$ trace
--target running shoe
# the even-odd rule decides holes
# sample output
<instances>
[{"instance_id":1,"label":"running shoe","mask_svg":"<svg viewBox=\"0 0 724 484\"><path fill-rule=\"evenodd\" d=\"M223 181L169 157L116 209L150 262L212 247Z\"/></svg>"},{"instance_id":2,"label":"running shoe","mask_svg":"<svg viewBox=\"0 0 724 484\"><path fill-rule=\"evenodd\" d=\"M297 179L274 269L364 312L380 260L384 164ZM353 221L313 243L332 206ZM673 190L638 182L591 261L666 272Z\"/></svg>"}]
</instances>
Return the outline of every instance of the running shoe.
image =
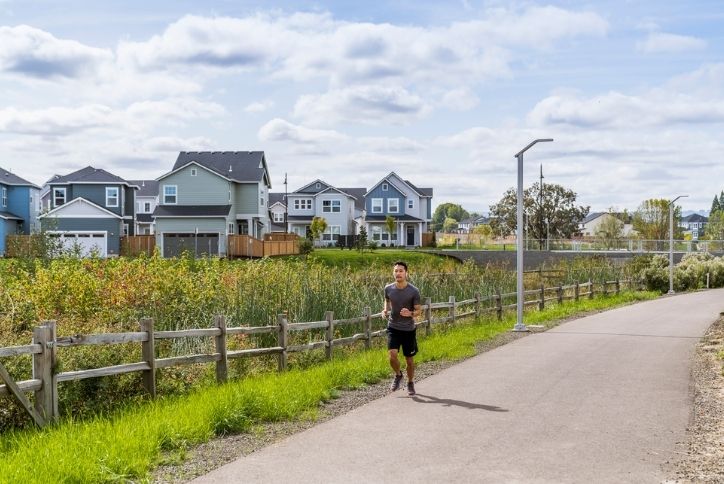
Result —
<instances>
[{"instance_id":1,"label":"running shoe","mask_svg":"<svg viewBox=\"0 0 724 484\"><path fill-rule=\"evenodd\" d=\"M400 374L395 376L390 387L390 390L394 392L395 391L397 391L400 387L403 376L401 372Z\"/></svg>"},{"instance_id":2,"label":"running shoe","mask_svg":"<svg viewBox=\"0 0 724 484\"><path fill-rule=\"evenodd\" d=\"M408 395L412 396L416 394L414 384L411 380L407 383L407 387Z\"/></svg>"}]
</instances>

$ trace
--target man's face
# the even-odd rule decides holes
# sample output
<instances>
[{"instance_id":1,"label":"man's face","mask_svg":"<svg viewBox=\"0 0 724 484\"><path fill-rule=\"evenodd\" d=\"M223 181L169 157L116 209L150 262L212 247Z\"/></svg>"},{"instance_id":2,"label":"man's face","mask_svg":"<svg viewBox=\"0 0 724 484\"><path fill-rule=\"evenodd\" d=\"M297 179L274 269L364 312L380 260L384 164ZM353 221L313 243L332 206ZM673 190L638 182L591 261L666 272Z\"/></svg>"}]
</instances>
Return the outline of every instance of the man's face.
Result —
<instances>
[{"instance_id":1,"label":"man's face","mask_svg":"<svg viewBox=\"0 0 724 484\"><path fill-rule=\"evenodd\" d=\"M395 265L393 273L395 278L396 282L402 282L406 280L407 271L406 270L403 266L399 265Z\"/></svg>"}]
</instances>

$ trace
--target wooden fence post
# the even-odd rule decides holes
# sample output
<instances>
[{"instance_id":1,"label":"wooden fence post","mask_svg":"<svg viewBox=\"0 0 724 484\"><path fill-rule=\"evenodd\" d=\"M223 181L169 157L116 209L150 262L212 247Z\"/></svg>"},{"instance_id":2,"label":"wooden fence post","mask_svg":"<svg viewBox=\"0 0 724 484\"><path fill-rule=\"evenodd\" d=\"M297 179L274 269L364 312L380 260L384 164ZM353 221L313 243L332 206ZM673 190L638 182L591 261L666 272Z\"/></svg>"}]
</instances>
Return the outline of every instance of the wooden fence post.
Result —
<instances>
[{"instance_id":1,"label":"wooden fence post","mask_svg":"<svg viewBox=\"0 0 724 484\"><path fill-rule=\"evenodd\" d=\"M2 364L0 362L0 383L4 383L10 395L14 397L23 408L32 418L35 423L41 428L45 426L46 421L31 404L22 390L20 389Z\"/></svg>"},{"instance_id":2,"label":"wooden fence post","mask_svg":"<svg viewBox=\"0 0 724 484\"><path fill-rule=\"evenodd\" d=\"M608 294L608 288L607 290L608 283L605 279L602 284L603 284L602 291L603 296L606 297Z\"/></svg>"},{"instance_id":3,"label":"wooden fence post","mask_svg":"<svg viewBox=\"0 0 724 484\"><path fill-rule=\"evenodd\" d=\"M564 293L562 284L557 287L557 299L559 304L562 304L563 302L563 293Z\"/></svg>"},{"instance_id":4,"label":"wooden fence post","mask_svg":"<svg viewBox=\"0 0 724 484\"><path fill-rule=\"evenodd\" d=\"M334 314L332 311L327 311L325 314L325 318L328 323L326 333L326 339L327 345L325 350L327 359L332 361L333 350L334 328L333 318Z\"/></svg>"},{"instance_id":5,"label":"wooden fence post","mask_svg":"<svg viewBox=\"0 0 724 484\"><path fill-rule=\"evenodd\" d=\"M502 320L502 315L503 311L502 304L502 296L500 290L498 289L495 297L496 303L496 308L497 318L499 321Z\"/></svg>"},{"instance_id":6,"label":"wooden fence post","mask_svg":"<svg viewBox=\"0 0 724 484\"><path fill-rule=\"evenodd\" d=\"M33 343L41 346L41 353L32 355L33 367L33 378L41 380L41 388L35 392L35 400L34 405L37 412L47 421L54 418L53 412L52 383L52 357L51 331L49 327L45 326L39 326L34 328L33 339Z\"/></svg>"},{"instance_id":7,"label":"wooden fence post","mask_svg":"<svg viewBox=\"0 0 724 484\"><path fill-rule=\"evenodd\" d=\"M56 344L57 338L57 325L55 320L47 320L41 325L49 327L50 333L50 340L48 343L50 347L51 385L52 411L52 419L57 420L59 416L59 400L57 374L58 365L57 356L57 348Z\"/></svg>"},{"instance_id":8,"label":"wooden fence post","mask_svg":"<svg viewBox=\"0 0 724 484\"><path fill-rule=\"evenodd\" d=\"M365 319L364 323L365 345L366 350L371 348L371 308L366 306L364 309L364 315Z\"/></svg>"},{"instance_id":9,"label":"wooden fence post","mask_svg":"<svg viewBox=\"0 0 724 484\"><path fill-rule=\"evenodd\" d=\"M428 336L431 334L432 314L432 310L431 306L432 302L430 297L426 297L425 300L426 309L425 310L425 335Z\"/></svg>"},{"instance_id":10,"label":"wooden fence post","mask_svg":"<svg viewBox=\"0 0 724 484\"><path fill-rule=\"evenodd\" d=\"M541 283L540 288L539 310L542 311L545 309L545 287L543 283Z\"/></svg>"},{"instance_id":11,"label":"wooden fence post","mask_svg":"<svg viewBox=\"0 0 724 484\"><path fill-rule=\"evenodd\" d=\"M594 288L593 283L591 279L589 279L589 286L588 299L591 300L593 299L594 293Z\"/></svg>"},{"instance_id":12,"label":"wooden fence post","mask_svg":"<svg viewBox=\"0 0 724 484\"><path fill-rule=\"evenodd\" d=\"M278 368L280 372L287 370L288 356L287 350L288 338L288 333L287 326L288 322L285 314L279 314L277 318L278 326L278 345L283 349L279 355L278 364Z\"/></svg>"},{"instance_id":13,"label":"wooden fence post","mask_svg":"<svg viewBox=\"0 0 724 484\"><path fill-rule=\"evenodd\" d=\"M215 326L220 330L220 334L215 337L215 351L220 355L220 359L216 363L216 378L218 383L225 383L228 379L228 369L227 346L226 335L227 337L227 325L225 316L221 315L217 315L215 318Z\"/></svg>"},{"instance_id":14,"label":"wooden fence post","mask_svg":"<svg viewBox=\"0 0 724 484\"><path fill-rule=\"evenodd\" d=\"M620 282L618 278L615 281L615 293L616 295L620 294Z\"/></svg>"},{"instance_id":15,"label":"wooden fence post","mask_svg":"<svg viewBox=\"0 0 724 484\"><path fill-rule=\"evenodd\" d=\"M142 358L149 366L149 370L145 370L142 372L143 384L144 388L148 391L152 398L156 397L156 381L155 348L154 323L153 318L143 318L140 322L141 331L147 333L147 341L142 342Z\"/></svg>"},{"instance_id":16,"label":"wooden fence post","mask_svg":"<svg viewBox=\"0 0 724 484\"><path fill-rule=\"evenodd\" d=\"M476 307L475 305L476 320L481 318L481 296L479 292L475 292Z\"/></svg>"},{"instance_id":17,"label":"wooden fence post","mask_svg":"<svg viewBox=\"0 0 724 484\"><path fill-rule=\"evenodd\" d=\"M577 303L579 301L580 291L580 286L578 280L575 281L574 290L574 299Z\"/></svg>"},{"instance_id":18,"label":"wooden fence post","mask_svg":"<svg viewBox=\"0 0 724 484\"><path fill-rule=\"evenodd\" d=\"M455 296L450 296L449 299L450 306L449 311L449 315L450 319L453 324L456 322L456 302Z\"/></svg>"}]
</instances>

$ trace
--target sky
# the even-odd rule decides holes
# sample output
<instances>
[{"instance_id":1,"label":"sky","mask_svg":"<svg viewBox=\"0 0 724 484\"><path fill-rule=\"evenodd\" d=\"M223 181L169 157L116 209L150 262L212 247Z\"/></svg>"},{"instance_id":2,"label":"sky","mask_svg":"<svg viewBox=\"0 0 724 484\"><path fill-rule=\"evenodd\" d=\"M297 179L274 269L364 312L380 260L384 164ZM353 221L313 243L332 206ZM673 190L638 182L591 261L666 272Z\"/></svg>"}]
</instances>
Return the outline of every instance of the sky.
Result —
<instances>
[{"instance_id":1,"label":"sky","mask_svg":"<svg viewBox=\"0 0 724 484\"><path fill-rule=\"evenodd\" d=\"M724 10L720 0L487 1L461 0L317 1L80 1L0 0L0 167L41 186L54 174L66 174L89 165L128 179L154 179L171 170L179 151L265 151L274 192L284 192L285 172L290 193L318 178L336 187L371 187L392 170L417 186L434 188L433 206L451 201L483 214L518 182L515 154L536 138L554 138L552 143L539 143L524 154L524 186L537 182L542 167L545 183L556 183L577 192L577 202L595 211L636 209L644 199L689 196L680 200L683 210L707 211L724 186Z\"/></svg>"}]
</instances>

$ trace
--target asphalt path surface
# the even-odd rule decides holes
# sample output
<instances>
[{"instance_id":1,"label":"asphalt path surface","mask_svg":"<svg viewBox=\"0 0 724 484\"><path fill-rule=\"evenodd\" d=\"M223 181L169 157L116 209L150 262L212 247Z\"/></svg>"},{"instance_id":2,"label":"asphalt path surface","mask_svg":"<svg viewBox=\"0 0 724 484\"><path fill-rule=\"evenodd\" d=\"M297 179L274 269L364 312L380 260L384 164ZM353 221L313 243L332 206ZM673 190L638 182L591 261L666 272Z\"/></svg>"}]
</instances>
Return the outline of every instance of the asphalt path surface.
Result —
<instances>
[{"instance_id":1,"label":"asphalt path surface","mask_svg":"<svg viewBox=\"0 0 724 484\"><path fill-rule=\"evenodd\" d=\"M667 479L664 465L685 450L686 428L691 415L690 365L696 343L724 309L724 288L661 298L573 320L544 333L537 333L469 359L417 383L417 395L409 398L403 389L224 466L194 481L199 483L262 482L356 483L413 481L434 483L455 482L587 483L592 482L661 482Z\"/></svg>"}]
</instances>

